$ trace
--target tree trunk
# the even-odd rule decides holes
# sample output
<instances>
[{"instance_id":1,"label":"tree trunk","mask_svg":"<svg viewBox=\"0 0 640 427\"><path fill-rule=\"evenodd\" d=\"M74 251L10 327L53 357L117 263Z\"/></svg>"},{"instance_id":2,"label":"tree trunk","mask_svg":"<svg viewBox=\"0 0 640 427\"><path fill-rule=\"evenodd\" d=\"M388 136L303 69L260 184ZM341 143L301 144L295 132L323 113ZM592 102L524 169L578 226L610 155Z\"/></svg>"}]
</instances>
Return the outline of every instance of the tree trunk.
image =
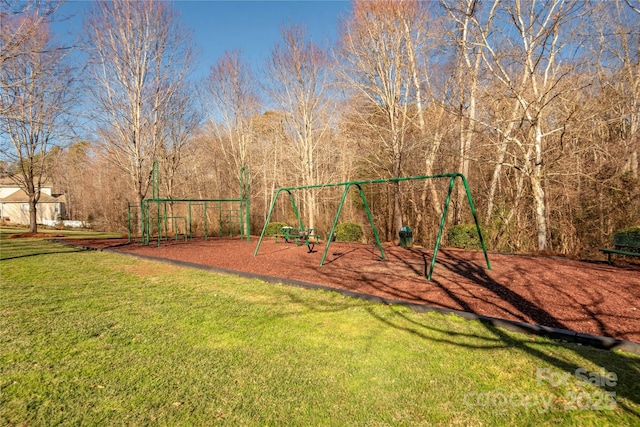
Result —
<instances>
[{"instance_id":1,"label":"tree trunk","mask_svg":"<svg viewBox=\"0 0 640 427\"><path fill-rule=\"evenodd\" d=\"M494 203L500 177L502 171L502 167L505 159L508 143L506 138L501 145L499 151L499 157L495 165L490 185L488 198L487 201L487 209L485 219L485 226L488 226L490 224L493 213L494 207Z\"/></svg>"},{"instance_id":2,"label":"tree trunk","mask_svg":"<svg viewBox=\"0 0 640 427\"><path fill-rule=\"evenodd\" d=\"M29 232L32 233L37 233L38 229L37 222L37 201L36 199L32 194L29 198L29 209L30 221Z\"/></svg>"},{"instance_id":3,"label":"tree trunk","mask_svg":"<svg viewBox=\"0 0 640 427\"><path fill-rule=\"evenodd\" d=\"M536 172L531 175L530 180L533 192L534 200L535 213L537 232L538 250L543 251L547 249L547 241L548 235L546 217L546 211L545 192L542 183L541 174L536 166Z\"/></svg>"},{"instance_id":4,"label":"tree trunk","mask_svg":"<svg viewBox=\"0 0 640 427\"><path fill-rule=\"evenodd\" d=\"M545 196L545 191L543 187L543 181L544 175L542 153L542 143L543 137L540 122L536 120L535 127L535 162L530 180L534 198L535 213L537 230L538 250L543 251L547 249L547 240L548 236L547 225L547 204Z\"/></svg>"}]
</instances>

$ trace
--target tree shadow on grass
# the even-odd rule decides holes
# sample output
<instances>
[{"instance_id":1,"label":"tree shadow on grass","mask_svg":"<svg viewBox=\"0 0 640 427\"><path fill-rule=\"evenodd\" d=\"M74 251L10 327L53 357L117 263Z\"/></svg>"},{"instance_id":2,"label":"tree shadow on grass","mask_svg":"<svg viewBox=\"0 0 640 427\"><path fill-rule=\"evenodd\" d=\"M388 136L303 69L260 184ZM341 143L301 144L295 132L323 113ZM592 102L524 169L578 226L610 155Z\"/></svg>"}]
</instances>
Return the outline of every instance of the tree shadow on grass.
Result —
<instances>
[{"instance_id":1,"label":"tree shadow on grass","mask_svg":"<svg viewBox=\"0 0 640 427\"><path fill-rule=\"evenodd\" d=\"M540 305L537 301L530 299L507 287L490 277L484 265L464 259L447 257L446 259L438 259L440 271L444 268L447 274L466 279L453 285L436 277L429 281L424 280L424 286L434 286L441 290L452 302L452 310L461 310L471 313L477 312L470 304L458 295L465 280L488 291L494 298L484 298L478 295L473 297L487 304L496 304L496 299L501 302L500 309L525 322L571 332L566 324ZM512 348L526 353L570 375L584 368L559 356L554 356L552 351L545 352L541 346L548 345L538 341L532 344L530 336L520 338L490 322L479 321L490 334L486 336L453 332L434 327L427 321L419 322L401 310L394 310L403 321L395 322L386 317L381 316L370 306L366 307L372 317L390 327L407 332L427 341L463 347L478 351L502 348ZM598 366L605 367L607 371L617 373L619 377L618 386L610 390L636 404L640 404L640 360L633 356L622 353L592 348L578 344L565 344L557 342L548 344L549 347L560 345L565 346L585 360L589 360ZM412 293L389 284L389 280L380 280L372 279L372 275L359 273L359 280L368 281L368 285L379 291L401 300L411 300L426 304L431 303L418 292ZM598 316L597 309L579 301L577 296L562 292L565 298L581 306L588 317L595 322L604 335L610 335L606 325ZM396 257L411 271L417 275L425 275L431 257L419 250L422 262ZM339 281L345 274L358 274L352 271L343 271L323 272L326 277ZM640 412L618 400L616 404L626 412L640 418ZM594 305L598 306L605 298L601 295L591 296ZM524 278L531 272L515 268L514 274ZM551 334L553 340L562 334ZM442 307L442 301L438 301L437 306ZM473 294L473 289L469 287L468 292ZM485 344L476 344L478 339Z\"/></svg>"},{"instance_id":2,"label":"tree shadow on grass","mask_svg":"<svg viewBox=\"0 0 640 427\"><path fill-rule=\"evenodd\" d=\"M23 258L33 257L42 255L63 254L73 253L78 252L83 252L87 250L83 249L78 249L76 250L72 250L50 251L45 251L37 253L31 253L22 255L18 255L6 257L0 257L0 261L5 261Z\"/></svg>"},{"instance_id":3,"label":"tree shadow on grass","mask_svg":"<svg viewBox=\"0 0 640 427\"><path fill-rule=\"evenodd\" d=\"M20 241L19 243L13 244L7 244L5 241L0 247L0 261L12 260L16 259L25 258L43 255L56 254L72 253L85 251L87 249L75 246L57 246L45 244L40 244L39 240L35 242L37 243Z\"/></svg>"},{"instance_id":4,"label":"tree shadow on grass","mask_svg":"<svg viewBox=\"0 0 640 427\"><path fill-rule=\"evenodd\" d=\"M597 349L591 347L548 340L537 340L531 336L507 331L488 322L476 321L487 333L473 333L474 328L469 328L470 332L461 332L459 327L448 328L440 326L447 321L446 315L442 317L443 321L436 321L430 316L417 316L401 306L390 304L391 315L368 302L355 299L337 305L333 303L323 304L314 299L301 298L299 294L282 288L282 293L292 301L316 312L325 313L341 312L357 307L365 310L373 319L390 328L407 333L427 342L465 348L471 351L487 351L507 349L525 353L544 363L541 369L551 366L563 372L558 373L574 383L581 381L575 374L578 369L586 369L580 363L567 360L561 353L553 350L559 346L565 347L583 359L618 375L617 386L602 391L614 391L616 399L615 404L627 413L640 418L640 414L636 409L625 404L618 398L623 398L640 405L640 359L629 354ZM547 377L539 377L538 383L548 381ZM455 320L455 326L465 321ZM297 311L286 315L298 315Z\"/></svg>"},{"instance_id":5,"label":"tree shadow on grass","mask_svg":"<svg viewBox=\"0 0 640 427\"><path fill-rule=\"evenodd\" d=\"M404 309L392 309L398 316L381 316L382 311L367 302L354 299L336 307L315 298L304 299L296 292L289 292L283 287L283 292L291 294L290 298L318 312L325 313L340 311L357 306L362 306L371 313L372 318L392 328L410 333L422 340L461 347L474 351L508 348L525 352L549 366L553 366L565 372L572 372L581 367L559 355L554 355L553 347L564 344L530 342L530 335L520 337L491 323L482 322L488 333L482 333L471 327L468 333L460 332L460 328L450 328L434 327L432 318L411 315ZM435 281L429 282L423 276L427 261L427 254L421 253L421 260L403 261L413 277L412 282L423 288L428 286L435 287L448 296L449 300L446 304L452 310L464 309L473 312L472 305L463 299L463 293L472 293L471 284L487 292L484 297L478 296L487 304L499 304L504 313L507 305L511 315L519 319L564 329L565 323L552 313L542 308L534 293L529 296L515 292L491 277L481 262L456 258L450 259L439 259ZM366 283L386 297L378 297L371 295L357 295L337 289L332 289L343 294L392 305L395 299L443 307L442 301L430 301L428 295L401 285L406 277L396 276L384 262L377 262L381 258L370 249L371 255L367 260L369 271L361 271L341 262L354 252L347 249L333 256L343 255L323 267L314 269L315 278L310 276L305 279L317 283L344 283L353 280ZM599 366L606 366L607 370L620 373L630 378L620 378L620 385L614 390L617 395L635 403L640 403L640 386L635 384L640 384L640 361L632 356L613 352L596 350L568 343L566 347L581 357ZM515 269L507 272L518 280L532 273ZM635 408L628 408L620 401L618 405L633 416L639 416ZM283 316L295 315L300 312L279 313ZM355 293L360 291L356 286L350 289ZM465 281L458 287L457 278Z\"/></svg>"},{"instance_id":6,"label":"tree shadow on grass","mask_svg":"<svg viewBox=\"0 0 640 427\"><path fill-rule=\"evenodd\" d=\"M380 316L370 305L367 310L372 317L386 326L409 333L420 339L433 342L463 347L478 351L485 351L504 348L509 348L526 353L531 356L562 371L566 378L580 369L585 369L584 366L568 361L559 356L555 357L552 349L557 346L564 346L572 351L582 358L606 369L606 371L615 373L618 377L616 387L607 391L613 391L616 397L622 397L640 405L640 360L636 357L622 353L596 349L585 346L555 342L544 343L526 336L519 338L514 334L487 322L479 322L491 336L483 336L454 332L441 328L435 327L426 320L422 322L415 320L415 316L409 316L406 311L394 310L394 315L402 321L395 322L388 317ZM640 412L616 399L616 405L628 413L640 418ZM480 340L485 341L486 345L463 343L467 339ZM545 352L539 347L549 346L550 351ZM538 378L539 382L544 382L546 378ZM631 377L620 375L623 372ZM578 376L573 379L578 383Z\"/></svg>"}]
</instances>

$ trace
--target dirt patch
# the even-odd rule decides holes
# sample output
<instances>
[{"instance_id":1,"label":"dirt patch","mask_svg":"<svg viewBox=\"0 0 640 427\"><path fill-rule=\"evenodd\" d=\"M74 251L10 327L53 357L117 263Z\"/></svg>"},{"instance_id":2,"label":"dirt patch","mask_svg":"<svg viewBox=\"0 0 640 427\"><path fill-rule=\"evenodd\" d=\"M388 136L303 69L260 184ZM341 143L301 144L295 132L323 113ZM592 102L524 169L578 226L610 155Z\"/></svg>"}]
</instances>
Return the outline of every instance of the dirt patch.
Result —
<instances>
[{"instance_id":1,"label":"dirt patch","mask_svg":"<svg viewBox=\"0 0 640 427\"><path fill-rule=\"evenodd\" d=\"M385 260L376 246L332 242L323 267L319 265L325 245L317 245L314 252L308 253L306 247L274 242L272 238L263 240L258 255L254 256L257 238L251 242L229 239L200 239L163 242L160 248L156 243L146 246L124 240L82 241L81 245L111 249L296 280L398 300L470 312L483 315L626 340L640 343L640 264L616 259L614 267L603 261L590 261L538 255L489 254L492 270L487 269L482 252L445 249L439 251L432 280L424 278L434 252L418 248L409 249L385 245Z\"/></svg>"}]
</instances>

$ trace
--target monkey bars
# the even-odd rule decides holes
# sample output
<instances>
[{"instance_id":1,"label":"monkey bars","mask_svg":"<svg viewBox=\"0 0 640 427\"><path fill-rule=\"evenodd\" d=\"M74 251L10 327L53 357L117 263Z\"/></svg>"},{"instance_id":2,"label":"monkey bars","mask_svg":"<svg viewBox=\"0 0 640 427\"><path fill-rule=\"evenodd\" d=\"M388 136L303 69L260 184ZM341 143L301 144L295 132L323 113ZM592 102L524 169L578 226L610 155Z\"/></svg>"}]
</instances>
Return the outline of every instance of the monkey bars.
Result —
<instances>
[{"instance_id":1,"label":"monkey bars","mask_svg":"<svg viewBox=\"0 0 640 427\"><path fill-rule=\"evenodd\" d=\"M447 212L455 182L458 177L462 180L481 244L488 269L491 269L490 263L481 231L478 221L476 212L466 178L461 173L449 173L429 176L418 176L369 180L291 187L284 187L277 190L274 196L256 248L253 256L257 256L259 249L279 195L284 192L288 193L300 229L304 230L298 209L295 202L292 192L297 190L316 189L335 187L344 187L340 203L329 234L327 240L321 260L320 265L324 264L335 230L349 189L355 186L358 190L360 196L378 248L379 248L382 259L385 259L385 254L366 199L362 186L373 184L396 182L448 178L449 182L448 191L440 223L430 267L426 279L431 280L446 218Z\"/></svg>"},{"instance_id":2,"label":"monkey bars","mask_svg":"<svg viewBox=\"0 0 640 427\"><path fill-rule=\"evenodd\" d=\"M223 233L223 223L238 227L240 236L250 241L250 196L249 171L247 166L243 166L240 170L240 197L231 199L216 198L208 199L184 198L166 198L160 197L160 178L158 162L155 161L151 172L152 188L152 197L143 200L140 208L141 242L147 246L150 242L154 227L157 232L157 242L159 247L163 237L168 237L168 221L173 219L175 224L175 218L167 214L167 204L178 203L188 203L188 213L179 218L184 218L185 232L185 238L192 238L192 206L202 206L204 219L204 228L205 238L209 236L207 210L217 209L219 218L220 238ZM131 241L132 231L132 224L131 211L133 207L129 203L128 222L128 229L129 241ZM224 211L227 215L223 215L223 207L230 204L237 206L235 210L230 208ZM155 203L154 209L155 217L152 213L152 207Z\"/></svg>"}]
</instances>

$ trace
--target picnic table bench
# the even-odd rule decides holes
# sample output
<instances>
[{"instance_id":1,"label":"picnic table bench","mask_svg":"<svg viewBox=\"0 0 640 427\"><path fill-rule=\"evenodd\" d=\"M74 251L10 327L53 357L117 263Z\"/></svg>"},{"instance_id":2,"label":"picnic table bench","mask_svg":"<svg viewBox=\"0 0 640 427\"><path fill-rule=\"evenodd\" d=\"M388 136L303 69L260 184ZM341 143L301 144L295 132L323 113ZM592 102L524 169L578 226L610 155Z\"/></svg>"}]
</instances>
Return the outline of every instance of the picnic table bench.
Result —
<instances>
[{"instance_id":1,"label":"picnic table bench","mask_svg":"<svg viewBox=\"0 0 640 427\"><path fill-rule=\"evenodd\" d=\"M608 255L608 262L611 266L611 256L615 254L634 257L640 257L640 236L635 234L620 232L614 234L612 242L615 248L601 248L600 251Z\"/></svg>"},{"instance_id":2,"label":"picnic table bench","mask_svg":"<svg viewBox=\"0 0 640 427\"><path fill-rule=\"evenodd\" d=\"M305 244L308 248L308 252L311 253L314 247L319 241L319 236L314 229L297 228L286 226L282 226L274 235L276 244L278 241L278 237L282 238L287 243L294 242L298 246Z\"/></svg>"}]
</instances>

